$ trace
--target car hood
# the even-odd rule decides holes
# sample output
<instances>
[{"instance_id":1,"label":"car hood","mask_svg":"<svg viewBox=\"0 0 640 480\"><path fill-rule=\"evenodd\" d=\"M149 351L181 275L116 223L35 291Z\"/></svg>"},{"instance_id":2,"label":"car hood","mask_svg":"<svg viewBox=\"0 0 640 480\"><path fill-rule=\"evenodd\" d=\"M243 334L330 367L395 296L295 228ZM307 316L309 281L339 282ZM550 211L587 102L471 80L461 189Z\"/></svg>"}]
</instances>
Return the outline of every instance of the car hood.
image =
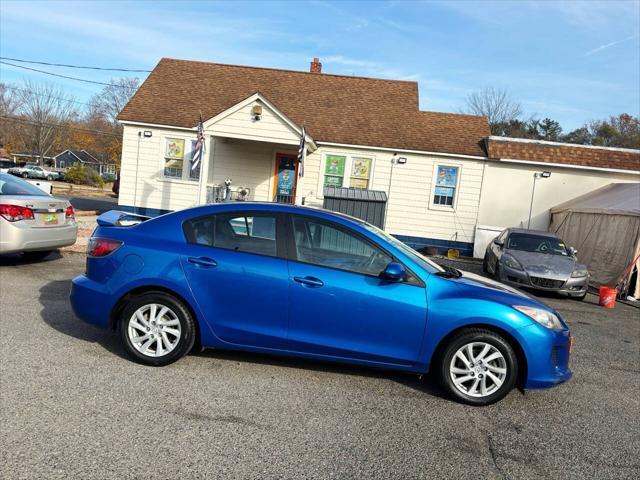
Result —
<instances>
[{"instance_id":1,"label":"car hood","mask_svg":"<svg viewBox=\"0 0 640 480\"><path fill-rule=\"evenodd\" d=\"M461 271L462 275L457 281L458 283L473 287L486 288L528 299L535 299L526 293L518 289L491 279L465 271Z\"/></svg>"},{"instance_id":2,"label":"car hood","mask_svg":"<svg viewBox=\"0 0 640 480\"><path fill-rule=\"evenodd\" d=\"M521 251L508 249L504 252L515 258L522 266L527 273L533 276L562 280L566 280L571 274L575 268L576 261L574 257Z\"/></svg>"}]
</instances>

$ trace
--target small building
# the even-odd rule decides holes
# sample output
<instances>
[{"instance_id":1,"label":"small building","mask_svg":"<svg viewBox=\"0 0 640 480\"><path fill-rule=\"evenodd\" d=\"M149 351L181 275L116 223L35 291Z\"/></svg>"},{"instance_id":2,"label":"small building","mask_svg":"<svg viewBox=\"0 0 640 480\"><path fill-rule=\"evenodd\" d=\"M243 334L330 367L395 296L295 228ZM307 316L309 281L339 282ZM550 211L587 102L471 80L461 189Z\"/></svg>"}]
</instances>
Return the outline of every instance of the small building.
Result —
<instances>
[{"instance_id":1,"label":"small building","mask_svg":"<svg viewBox=\"0 0 640 480\"><path fill-rule=\"evenodd\" d=\"M106 173L111 174L116 174L116 165L114 161L106 156L88 152L87 150L73 150L67 149L53 157L54 163L54 167L58 170L65 170L70 167L77 164L81 164L93 169L100 174Z\"/></svg>"},{"instance_id":2,"label":"small building","mask_svg":"<svg viewBox=\"0 0 640 480\"><path fill-rule=\"evenodd\" d=\"M231 181L232 198L323 206L325 187L364 189L386 193L384 229L417 249L433 245L441 251L456 247L464 256L480 250L502 227L523 226L532 207L531 228L548 229L550 207L610 182L638 182L640 178L640 151L589 147L492 137L485 117L419 110L418 82L380 79L322 73L321 63L315 58L309 72L250 67L170 59L162 59L118 117L124 128L119 203L122 209L153 215L215 201L226 180ZM205 153L201 162L195 165L192 158L200 117L203 121ZM296 161L303 126L307 156L303 166ZM549 171L552 177L536 178L536 193L531 203L534 173Z\"/></svg>"},{"instance_id":3,"label":"small building","mask_svg":"<svg viewBox=\"0 0 640 480\"><path fill-rule=\"evenodd\" d=\"M20 152L16 153L13 153L10 155L12 159L17 165L34 164L39 164L40 158L40 154L33 152ZM49 166L53 165L54 157L48 156L43 156L43 161L45 165Z\"/></svg>"}]
</instances>

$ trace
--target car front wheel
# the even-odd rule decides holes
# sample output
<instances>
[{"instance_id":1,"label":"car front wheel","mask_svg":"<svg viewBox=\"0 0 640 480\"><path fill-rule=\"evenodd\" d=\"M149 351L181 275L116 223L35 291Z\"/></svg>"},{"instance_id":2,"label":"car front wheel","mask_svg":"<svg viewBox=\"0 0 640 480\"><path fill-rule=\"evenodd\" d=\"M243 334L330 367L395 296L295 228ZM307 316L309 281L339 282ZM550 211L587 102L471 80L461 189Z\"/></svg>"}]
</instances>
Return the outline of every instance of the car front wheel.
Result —
<instances>
[{"instance_id":1,"label":"car front wheel","mask_svg":"<svg viewBox=\"0 0 640 480\"><path fill-rule=\"evenodd\" d=\"M505 397L515 386L518 373L518 365L515 353L507 340L497 333L484 329L471 329L463 331L450 340L444 349L440 363L440 376L443 387L453 399L470 405L481 406L494 403Z\"/></svg>"},{"instance_id":2,"label":"car front wheel","mask_svg":"<svg viewBox=\"0 0 640 480\"><path fill-rule=\"evenodd\" d=\"M120 336L127 352L137 361L144 364L154 366L163 366L171 363L179 359L192 349L195 339L195 324L192 315L182 302L172 296L162 292L151 292L134 297L124 309L120 321Z\"/></svg>"}]
</instances>

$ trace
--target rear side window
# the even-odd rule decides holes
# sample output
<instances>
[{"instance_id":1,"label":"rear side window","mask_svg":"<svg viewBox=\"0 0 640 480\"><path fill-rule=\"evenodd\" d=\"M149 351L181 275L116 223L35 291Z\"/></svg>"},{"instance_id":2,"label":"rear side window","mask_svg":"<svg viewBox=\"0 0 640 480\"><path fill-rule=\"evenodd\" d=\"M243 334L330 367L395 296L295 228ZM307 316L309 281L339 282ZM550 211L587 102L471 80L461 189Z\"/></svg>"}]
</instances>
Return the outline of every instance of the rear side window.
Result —
<instances>
[{"instance_id":1,"label":"rear side window","mask_svg":"<svg viewBox=\"0 0 640 480\"><path fill-rule=\"evenodd\" d=\"M276 217L268 215L241 215L232 213L194 219L185 223L184 230L189 243L227 249L241 252L272 256L277 256L276 227Z\"/></svg>"}]
</instances>

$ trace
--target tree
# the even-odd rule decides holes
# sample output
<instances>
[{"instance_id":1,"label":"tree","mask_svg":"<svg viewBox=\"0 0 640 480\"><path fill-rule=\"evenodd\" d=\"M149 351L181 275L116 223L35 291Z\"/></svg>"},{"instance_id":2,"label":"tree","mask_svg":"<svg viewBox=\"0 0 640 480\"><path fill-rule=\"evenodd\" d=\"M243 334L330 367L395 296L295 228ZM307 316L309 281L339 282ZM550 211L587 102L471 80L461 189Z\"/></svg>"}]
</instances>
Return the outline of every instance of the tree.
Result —
<instances>
[{"instance_id":1,"label":"tree","mask_svg":"<svg viewBox=\"0 0 640 480\"><path fill-rule=\"evenodd\" d=\"M12 151L23 147L20 136L18 134L18 125L14 122L10 120L16 113L19 110L20 102L15 93L14 87L0 82L0 146Z\"/></svg>"},{"instance_id":2,"label":"tree","mask_svg":"<svg viewBox=\"0 0 640 480\"><path fill-rule=\"evenodd\" d=\"M523 112L520 104L512 99L507 91L491 87L487 87L475 92L469 94L466 99L466 106L463 112L487 117L491 130L492 134L497 135L511 122L519 119Z\"/></svg>"},{"instance_id":3,"label":"tree","mask_svg":"<svg viewBox=\"0 0 640 480\"><path fill-rule=\"evenodd\" d=\"M49 84L39 84L26 80L23 87L15 90L20 106L12 117L19 117L23 124L21 129L25 134L25 143L30 150L39 156L39 164L43 166L43 160L51 151L63 130L77 115L73 97L65 94L64 90Z\"/></svg>"},{"instance_id":4,"label":"tree","mask_svg":"<svg viewBox=\"0 0 640 480\"><path fill-rule=\"evenodd\" d=\"M562 128L558 122L549 118L546 118L538 123L539 138L543 140L554 141L558 141L562 133Z\"/></svg>"},{"instance_id":5,"label":"tree","mask_svg":"<svg viewBox=\"0 0 640 480\"><path fill-rule=\"evenodd\" d=\"M111 80L109 85L103 88L101 92L93 96L90 102L90 109L89 116L97 115L102 117L112 124L113 126L117 126L117 116L122 110L137 90L139 85L139 78L121 78Z\"/></svg>"},{"instance_id":6,"label":"tree","mask_svg":"<svg viewBox=\"0 0 640 480\"><path fill-rule=\"evenodd\" d=\"M563 142L576 144L587 145L591 144L593 138L589 130L585 125L572 131L562 137L561 139Z\"/></svg>"},{"instance_id":7,"label":"tree","mask_svg":"<svg viewBox=\"0 0 640 480\"><path fill-rule=\"evenodd\" d=\"M562 137L562 141L579 144L623 148L640 149L640 121L637 117L624 113L617 116L612 116L606 120L594 120L575 130Z\"/></svg>"}]
</instances>

